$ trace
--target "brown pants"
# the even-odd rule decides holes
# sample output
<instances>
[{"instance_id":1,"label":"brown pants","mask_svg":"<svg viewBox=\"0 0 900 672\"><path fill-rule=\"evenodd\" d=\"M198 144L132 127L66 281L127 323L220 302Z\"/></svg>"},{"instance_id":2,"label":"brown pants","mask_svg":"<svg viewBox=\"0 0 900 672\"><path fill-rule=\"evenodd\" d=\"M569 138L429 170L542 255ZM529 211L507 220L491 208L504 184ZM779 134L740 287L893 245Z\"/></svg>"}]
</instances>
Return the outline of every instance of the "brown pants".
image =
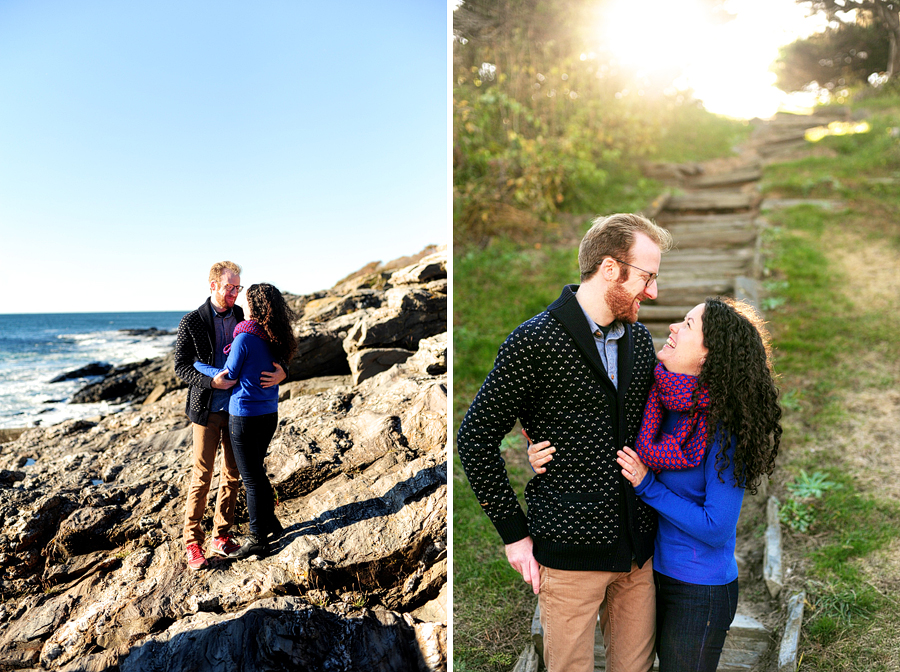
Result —
<instances>
[{"instance_id":1,"label":"brown pants","mask_svg":"<svg viewBox=\"0 0 900 672\"><path fill-rule=\"evenodd\" d=\"M539 596L540 618L544 633L544 662L549 672L592 672L594 668L594 644L598 613L606 650L606 668L608 672L648 672L652 667L655 657L655 592L651 562L647 561L639 570L634 562L630 572L568 571L540 567L541 586Z\"/></svg>"},{"instance_id":2,"label":"brown pants","mask_svg":"<svg viewBox=\"0 0 900 672\"><path fill-rule=\"evenodd\" d=\"M217 450L220 440L222 445L222 458L214 520L213 537L223 536L229 532L234 519L235 505L239 487L239 474L232 450L228 425L229 414L224 412L209 413L208 425L204 426L193 423L193 461L190 484L187 497L184 531L184 541L186 546L192 543L204 544L204 535L201 524L206 508L208 495L214 471Z\"/></svg>"}]
</instances>

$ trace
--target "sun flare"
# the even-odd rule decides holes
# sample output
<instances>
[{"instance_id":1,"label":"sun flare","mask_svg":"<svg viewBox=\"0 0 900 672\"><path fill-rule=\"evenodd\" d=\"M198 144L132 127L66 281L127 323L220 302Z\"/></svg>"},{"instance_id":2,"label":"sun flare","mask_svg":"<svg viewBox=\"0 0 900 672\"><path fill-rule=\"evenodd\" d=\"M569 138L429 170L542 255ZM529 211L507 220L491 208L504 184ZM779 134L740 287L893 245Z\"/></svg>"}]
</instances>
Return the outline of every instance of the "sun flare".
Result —
<instances>
[{"instance_id":1,"label":"sun flare","mask_svg":"<svg viewBox=\"0 0 900 672\"><path fill-rule=\"evenodd\" d=\"M669 0L651 0L641 3L640 11L636 11L635 5L627 0L618 0L607 7L599 18L599 30L601 42L622 66L635 70L638 75L647 74L664 67L686 66L702 56L704 37L713 27L694 0L685 0L676 3Z\"/></svg>"},{"instance_id":2,"label":"sun flare","mask_svg":"<svg viewBox=\"0 0 900 672\"><path fill-rule=\"evenodd\" d=\"M778 110L809 105L815 102L782 92L774 86L775 75L769 71L770 64L777 58L779 47L825 27L821 17L808 17L804 9L792 0L727 0L723 7L735 17L723 23L715 22L699 0L646 0L638 5L626 0L617 0L603 6L598 16L597 32L600 48L608 52L617 64L637 78L657 77L676 72L674 83L681 89L691 88L709 111L739 118L768 117Z\"/></svg>"}]
</instances>

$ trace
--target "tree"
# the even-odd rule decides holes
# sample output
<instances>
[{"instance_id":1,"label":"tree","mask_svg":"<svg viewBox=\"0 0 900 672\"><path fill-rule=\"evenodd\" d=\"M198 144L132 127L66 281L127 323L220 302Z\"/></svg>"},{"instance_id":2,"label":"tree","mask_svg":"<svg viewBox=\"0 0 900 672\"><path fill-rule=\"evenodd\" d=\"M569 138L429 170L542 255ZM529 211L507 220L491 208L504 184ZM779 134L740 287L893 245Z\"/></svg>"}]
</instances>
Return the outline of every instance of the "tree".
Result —
<instances>
[{"instance_id":1,"label":"tree","mask_svg":"<svg viewBox=\"0 0 900 672\"><path fill-rule=\"evenodd\" d=\"M900 72L900 0L797 0L799 4L810 5L814 11L824 13L829 19L842 23L846 22L838 14L856 11L858 14L868 14L881 22L887 30L890 36L888 61L886 74L890 78L895 73Z\"/></svg>"},{"instance_id":2,"label":"tree","mask_svg":"<svg viewBox=\"0 0 900 672\"><path fill-rule=\"evenodd\" d=\"M886 71L890 38L887 30L881 22L872 22L868 25L840 24L802 40L798 40L782 48L780 56L773 69L778 78L776 83L779 88L787 92L800 90L812 82L830 90L838 87L864 84L871 73Z\"/></svg>"}]
</instances>

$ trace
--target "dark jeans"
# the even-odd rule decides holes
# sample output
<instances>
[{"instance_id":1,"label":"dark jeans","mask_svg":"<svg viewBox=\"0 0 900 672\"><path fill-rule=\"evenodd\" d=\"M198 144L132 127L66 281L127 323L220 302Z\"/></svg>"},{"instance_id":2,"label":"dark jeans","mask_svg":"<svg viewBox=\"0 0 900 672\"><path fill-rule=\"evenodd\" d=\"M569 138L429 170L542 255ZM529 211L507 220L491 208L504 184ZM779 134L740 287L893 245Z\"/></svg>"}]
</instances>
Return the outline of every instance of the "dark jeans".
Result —
<instances>
[{"instance_id":1,"label":"dark jeans","mask_svg":"<svg viewBox=\"0 0 900 672\"><path fill-rule=\"evenodd\" d=\"M735 615L738 596L738 579L726 585L702 585L686 583L654 572L657 594L657 650L660 672L715 672L727 633Z\"/></svg>"},{"instance_id":2,"label":"dark jeans","mask_svg":"<svg viewBox=\"0 0 900 672\"><path fill-rule=\"evenodd\" d=\"M267 449L277 427L278 412L256 416L230 416L229 425L233 453L246 490L250 533L264 540L271 527L274 516L274 495L264 465Z\"/></svg>"}]
</instances>

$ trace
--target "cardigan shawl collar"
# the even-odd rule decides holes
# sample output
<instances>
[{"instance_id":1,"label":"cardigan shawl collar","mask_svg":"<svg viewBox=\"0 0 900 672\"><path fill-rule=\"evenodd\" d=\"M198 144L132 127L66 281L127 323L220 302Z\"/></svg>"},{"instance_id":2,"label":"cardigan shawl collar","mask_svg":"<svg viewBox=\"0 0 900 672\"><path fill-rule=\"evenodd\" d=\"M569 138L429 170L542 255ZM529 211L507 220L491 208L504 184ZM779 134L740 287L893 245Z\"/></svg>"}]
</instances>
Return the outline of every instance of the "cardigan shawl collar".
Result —
<instances>
[{"instance_id":1,"label":"cardigan shawl collar","mask_svg":"<svg viewBox=\"0 0 900 672\"><path fill-rule=\"evenodd\" d=\"M613 399L624 396L630 383L633 366L633 342L632 325L624 323L625 333L619 342L617 371L619 382L618 391L611 381L598 352L594 338L589 329L581 307L575 295L579 285L568 285L563 288L560 297L549 306L548 310L562 325L571 336L579 349L603 381L604 391Z\"/></svg>"}]
</instances>

